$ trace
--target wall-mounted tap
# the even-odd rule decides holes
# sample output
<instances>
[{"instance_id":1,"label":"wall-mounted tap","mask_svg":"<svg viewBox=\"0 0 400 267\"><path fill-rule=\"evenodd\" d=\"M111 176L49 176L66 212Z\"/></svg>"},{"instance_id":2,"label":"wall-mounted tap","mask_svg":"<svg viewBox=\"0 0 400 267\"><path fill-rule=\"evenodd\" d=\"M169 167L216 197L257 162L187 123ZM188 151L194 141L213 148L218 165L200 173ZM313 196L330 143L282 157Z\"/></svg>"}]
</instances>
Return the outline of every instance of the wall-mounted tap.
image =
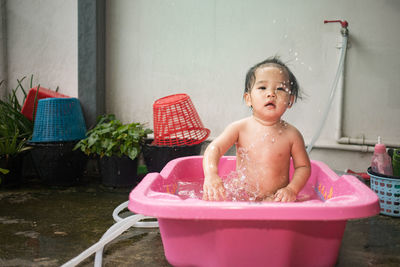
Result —
<instances>
[{"instance_id":1,"label":"wall-mounted tap","mask_svg":"<svg viewBox=\"0 0 400 267\"><path fill-rule=\"evenodd\" d=\"M348 28L348 22L345 20L324 20L324 24L329 23L340 23L342 27L341 30L342 37L343 36L348 36L348 31L347 26Z\"/></svg>"}]
</instances>

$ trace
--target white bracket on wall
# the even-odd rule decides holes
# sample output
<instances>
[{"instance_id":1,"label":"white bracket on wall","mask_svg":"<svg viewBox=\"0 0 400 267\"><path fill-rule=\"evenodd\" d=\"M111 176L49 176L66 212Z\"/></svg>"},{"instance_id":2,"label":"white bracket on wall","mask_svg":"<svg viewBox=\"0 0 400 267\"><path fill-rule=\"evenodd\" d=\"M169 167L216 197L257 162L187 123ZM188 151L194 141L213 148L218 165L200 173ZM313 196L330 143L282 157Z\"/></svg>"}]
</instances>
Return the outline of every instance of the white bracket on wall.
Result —
<instances>
[{"instance_id":1,"label":"white bracket on wall","mask_svg":"<svg viewBox=\"0 0 400 267\"><path fill-rule=\"evenodd\" d=\"M335 47L338 49L340 49L344 46L343 45L342 41L338 41ZM352 45L349 41L347 44L347 49L351 48Z\"/></svg>"}]
</instances>

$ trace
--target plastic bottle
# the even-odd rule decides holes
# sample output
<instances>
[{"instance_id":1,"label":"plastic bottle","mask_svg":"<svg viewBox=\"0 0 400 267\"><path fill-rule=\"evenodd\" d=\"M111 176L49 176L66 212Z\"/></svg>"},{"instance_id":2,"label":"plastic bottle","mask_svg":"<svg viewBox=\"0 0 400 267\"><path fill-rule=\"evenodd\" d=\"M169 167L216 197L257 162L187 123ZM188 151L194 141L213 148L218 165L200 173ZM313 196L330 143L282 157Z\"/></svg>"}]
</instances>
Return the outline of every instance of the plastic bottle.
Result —
<instances>
[{"instance_id":1,"label":"plastic bottle","mask_svg":"<svg viewBox=\"0 0 400 267\"><path fill-rule=\"evenodd\" d=\"M392 160L393 171L393 175L396 176L400 177L400 149L395 149L393 153Z\"/></svg>"},{"instance_id":2,"label":"plastic bottle","mask_svg":"<svg viewBox=\"0 0 400 267\"><path fill-rule=\"evenodd\" d=\"M374 152L372 159L371 166L373 172L390 176L393 175L392 165L390 156L389 156L386 151L386 147L382 142L381 144L381 139L379 135L378 139L378 143L375 145Z\"/></svg>"}]
</instances>

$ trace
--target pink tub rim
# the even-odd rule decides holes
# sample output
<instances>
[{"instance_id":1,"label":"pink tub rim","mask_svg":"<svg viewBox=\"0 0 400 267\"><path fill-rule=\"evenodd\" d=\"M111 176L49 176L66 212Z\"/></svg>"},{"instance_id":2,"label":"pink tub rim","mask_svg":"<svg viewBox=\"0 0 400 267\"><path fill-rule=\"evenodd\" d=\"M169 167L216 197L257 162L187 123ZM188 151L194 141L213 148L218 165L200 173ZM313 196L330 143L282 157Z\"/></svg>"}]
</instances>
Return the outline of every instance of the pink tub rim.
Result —
<instances>
[{"instance_id":1,"label":"pink tub rim","mask_svg":"<svg viewBox=\"0 0 400 267\"><path fill-rule=\"evenodd\" d=\"M298 202L287 203L253 202L211 201L206 201L198 199L181 199L180 197L170 193L154 191L150 189L152 184L158 179L166 179L173 174L175 166L181 161L194 162L202 161L202 156L192 156L179 158L171 161L166 165L160 173L149 173L143 179L130 193L128 208L133 212L158 218L181 219L210 220L281 220L336 221L374 216L379 213L379 198L373 191L353 176L349 175L337 176L327 165L322 162L312 160L312 169L317 169L331 179L334 184L338 189L343 188L348 194L333 197L325 201L313 200ZM235 160L235 156L224 156L225 160Z\"/></svg>"}]
</instances>

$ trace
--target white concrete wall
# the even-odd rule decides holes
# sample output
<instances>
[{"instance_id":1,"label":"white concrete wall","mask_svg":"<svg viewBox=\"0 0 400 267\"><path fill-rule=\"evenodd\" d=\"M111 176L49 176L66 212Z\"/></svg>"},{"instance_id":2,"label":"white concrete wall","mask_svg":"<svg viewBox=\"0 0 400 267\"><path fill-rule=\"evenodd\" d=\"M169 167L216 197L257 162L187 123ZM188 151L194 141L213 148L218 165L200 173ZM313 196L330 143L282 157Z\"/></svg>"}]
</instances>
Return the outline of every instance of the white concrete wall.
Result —
<instances>
[{"instance_id":1,"label":"white concrete wall","mask_svg":"<svg viewBox=\"0 0 400 267\"><path fill-rule=\"evenodd\" d=\"M77 0L6 0L7 32L8 77L6 77L8 84L8 89L17 87L17 80L25 76L27 82L33 73L33 85L41 84L41 86L55 90L59 85L59 92L70 96L77 97L78 93L77 70L78 55L77 28ZM24 84L26 90L29 90L29 81Z\"/></svg>"},{"instance_id":2,"label":"white concrete wall","mask_svg":"<svg viewBox=\"0 0 400 267\"><path fill-rule=\"evenodd\" d=\"M286 119L302 131L307 143L311 140L328 99L338 63L340 50L336 47L341 38L339 24L323 24L324 19L347 19L349 26L351 47L348 51L346 66L343 134L347 136L374 139L380 134L384 140L400 143L399 103L400 95L400 54L398 50L400 35L396 28L400 23L400 1L388 0L384 1L366 0L338 1L320 0L299 1L293 0L272 1L258 0L249 1L233 0L177 0L173 1L159 0L116 0L107 2L107 48L106 103L108 112L113 112L125 121L139 121L152 123L152 104L157 98L176 93L186 93L190 95L205 126L211 129L211 137L217 136L227 124L250 114L242 100L245 73L252 65L272 55L280 55L296 75L305 94L304 99L299 101L286 113ZM357 152L343 152L335 150L319 150L312 151L311 158L322 159L338 169L350 168L363 170L369 165L370 155ZM318 145L335 145L336 122L338 114L338 103L336 99Z\"/></svg>"},{"instance_id":3,"label":"white concrete wall","mask_svg":"<svg viewBox=\"0 0 400 267\"><path fill-rule=\"evenodd\" d=\"M398 48L400 37L397 27L400 23L400 0L356 0L348 1L310 0L306 1L286 0L276 1L254 0L250 1L232 0L114 0L107 1L106 28L107 49L106 78L106 99L107 111L114 113L124 121L135 121L148 122L152 127L152 104L156 99L170 94L183 92L190 95L206 127L212 130L211 138L217 136L227 124L250 114L242 100L244 76L250 66L272 55L280 55L288 64L297 77L306 96L287 112L285 119L299 128L309 142L322 115L334 77L339 57L340 26L335 24L323 24L323 19L345 19L349 21L350 43L346 65L343 135L353 137L363 136L373 140L380 134L386 142L400 143L399 103L400 93L400 54ZM58 85L62 93L77 97L77 0L6 0L7 28L7 67L9 87L15 87L17 78L34 74L34 82L55 89ZM312 151L311 158L323 160L335 169L350 168L364 171L369 164L371 153L366 153L319 148ZM336 146L335 135L338 109L336 100L317 146Z\"/></svg>"}]
</instances>

